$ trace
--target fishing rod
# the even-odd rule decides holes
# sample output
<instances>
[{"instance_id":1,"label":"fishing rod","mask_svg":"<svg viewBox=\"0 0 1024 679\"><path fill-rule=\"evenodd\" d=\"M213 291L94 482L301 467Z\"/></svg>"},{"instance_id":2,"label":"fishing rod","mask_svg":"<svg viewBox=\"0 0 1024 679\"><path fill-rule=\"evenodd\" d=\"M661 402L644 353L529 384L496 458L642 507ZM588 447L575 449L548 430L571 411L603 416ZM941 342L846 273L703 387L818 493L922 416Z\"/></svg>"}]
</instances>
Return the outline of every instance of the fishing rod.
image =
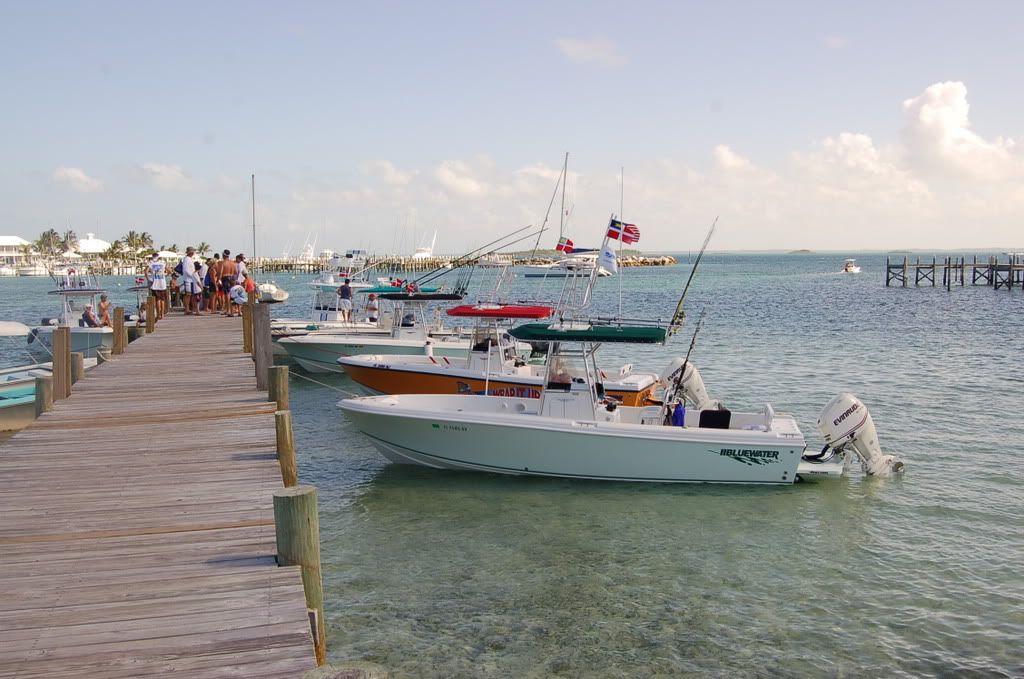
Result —
<instances>
[{"instance_id":1,"label":"fishing rod","mask_svg":"<svg viewBox=\"0 0 1024 679\"><path fill-rule=\"evenodd\" d=\"M699 316L691 342L673 386L671 397L666 393L664 400L666 408L665 419L667 424L670 422L672 413L672 401L676 399L679 390L684 380L685 371L691 355L696 343L697 337L703 325L704 318L706 311L706 307L703 307Z\"/></svg>"},{"instance_id":2,"label":"fishing rod","mask_svg":"<svg viewBox=\"0 0 1024 679\"><path fill-rule=\"evenodd\" d=\"M681 295L679 299L668 330L668 335L672 337L682 326L683 320L685 320L684 302L691 284L703 255L711 239L716 227L719 218L716 216L708 232L701 248L697 256Z\"/></svg>"},{"instance_id":3,"label":"fishing rod","mask_svg":"<svg viewBox=\"0 0 1024 679\"><path fill-rule=\"evenodd\" d=\"M480 257L494 253L501 249L532 237L538 232L532 232L511 241L503 242L513 236L526 230L536 228L532 225L527 225L486 244L450 261L446 265L438 267L415 280L414 283L419 286L443 275L449 271L466 265L476 260ZM483 251L490 246L491 250ZM543 227L539 232L543 232Z\"/></svg>"}]
</instances>

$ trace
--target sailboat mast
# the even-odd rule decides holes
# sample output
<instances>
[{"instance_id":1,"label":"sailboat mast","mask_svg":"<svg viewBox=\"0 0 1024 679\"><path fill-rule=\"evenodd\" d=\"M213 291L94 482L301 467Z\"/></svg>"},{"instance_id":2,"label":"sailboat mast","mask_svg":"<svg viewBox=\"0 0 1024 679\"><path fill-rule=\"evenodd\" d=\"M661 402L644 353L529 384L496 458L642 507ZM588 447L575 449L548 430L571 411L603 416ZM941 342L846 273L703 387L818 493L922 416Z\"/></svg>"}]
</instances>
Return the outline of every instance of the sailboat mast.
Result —
<instances>
[{"instance_id":1,"label":"sailboat mast","mask_svg":"<svg viewBox=\"0 0 1024 679\"><path fill-rule=\"evenodd\" d=\"M561 205L560 210L560 228L559 237L560 241L564 235L565 199L565 195L567 175L567 164L569 153L566 152L563 165L562 180Z\"/></svg>"},{"instance_id":2,"label":"sailboat mast","mask_svg":"<svg viewBox=\"0 0 1024 679\"><path fill-rule=\"evenodd\" d=\"M256 226L255 203L255 194L254 173L251 176L251 189L252 211L252 236L253 240L252 257L252 261L255 262L256 258Z\"/></svg>"},{"instance_id":3,"label":"sailboat mast","mask_svg":"<svg viewBox=\"0 0 1024 679\"><path fill-rule=\"evenodd\" d=\"M624 207L624 166L620 166L620 208L619 219L625 223L623 205ZM618 290L619 294L618 307L618 317L622 319L622 271L618 271L616 276L618 280ZM618 244L618 264L621 266L622 237L620 237Z\"/></svg>"}]
</instances>

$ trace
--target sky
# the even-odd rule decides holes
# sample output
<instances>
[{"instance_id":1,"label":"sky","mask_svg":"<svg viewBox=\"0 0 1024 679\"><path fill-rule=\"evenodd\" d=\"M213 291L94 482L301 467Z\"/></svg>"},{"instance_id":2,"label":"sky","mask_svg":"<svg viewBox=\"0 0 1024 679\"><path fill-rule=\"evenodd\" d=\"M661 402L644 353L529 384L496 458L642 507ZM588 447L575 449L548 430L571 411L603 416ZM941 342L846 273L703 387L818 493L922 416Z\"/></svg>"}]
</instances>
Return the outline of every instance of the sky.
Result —
<instances>
[{"instance_id":1,"label":"sky","mask_svg":"<svg viewBox=\"0 0 1024 679\"><path fill-rule=\"evenodd\" d=\"M612 212L641 228L640 249L653 252L695 249L717 215L714 250L1024 248L1024 39L1024 2L445 2L0 2L0 233L33 239L49 227L115 240L131 229L150 232L158 244L209 244L239 252L253 248L250 175L255 175L257 254L275 256L316 242L316 249L410 252L437 232L437 252L458 254L545 217L565 155L569 153L564 230L578 245L598 240ZM559 195L541 243L553 247L559 233Z\"/></svg>"}]
</instances>

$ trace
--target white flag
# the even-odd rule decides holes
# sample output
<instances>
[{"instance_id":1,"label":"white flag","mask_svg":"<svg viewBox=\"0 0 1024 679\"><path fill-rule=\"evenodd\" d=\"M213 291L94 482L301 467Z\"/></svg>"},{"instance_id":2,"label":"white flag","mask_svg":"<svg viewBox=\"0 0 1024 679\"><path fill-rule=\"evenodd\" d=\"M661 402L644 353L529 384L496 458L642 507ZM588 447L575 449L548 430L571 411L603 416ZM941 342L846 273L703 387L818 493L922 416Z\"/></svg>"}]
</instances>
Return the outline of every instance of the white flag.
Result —
<instances>
[{"instance_id":1,"label":"white flag","mask_svg":"<svg viewBox=\"0 0 1024 679\"><path fill-rule=\"evenodd\" d=\"M602 249L598 258L598 266L602 268L611 274L617 274L617 261L615 253L609 245L605 245Z\"/></svg>"}]
</instances>

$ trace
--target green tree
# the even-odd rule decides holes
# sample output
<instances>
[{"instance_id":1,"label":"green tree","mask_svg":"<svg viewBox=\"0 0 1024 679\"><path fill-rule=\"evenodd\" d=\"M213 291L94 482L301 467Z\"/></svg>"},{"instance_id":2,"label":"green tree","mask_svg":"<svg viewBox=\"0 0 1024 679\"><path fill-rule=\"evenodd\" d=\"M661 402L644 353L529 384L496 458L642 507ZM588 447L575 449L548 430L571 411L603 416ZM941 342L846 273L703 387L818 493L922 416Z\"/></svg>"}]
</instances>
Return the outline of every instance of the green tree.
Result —
<instances>
[{"instance_id":1,"label":"green tree","mask_svg":"<svg viewBox=\"0 0 1024 679\"><path fill-rule=\"evenodd\" d=\"M115 240L106 251L105 251L100 255L103 260L117 260L122 259L129 255L134 254L134 252L129 250L122 240Z\"/></svg>"},{"instance_id":2,"label":"green tree","mask_svg":"<svg viewBox=\"0 0 1024 679\"><path fill-rule=\"evenodd\" d=\"M55 257L63 252L63 241L61 236L55 229L51 228L40 235L39 239L35 242L34 246L37 251L44 256Z\"/></svg>"},{"instance_id":3,"label":"green tree","mask_svg":"<svg viewBox=\"0 0 1024 679\"><path fill-rule=\"evenodd\" d=\"M177 243L174 243L170 245L161 245L159 250L164 251L169 251L177 253L179 251Z\"/></svg>"},{"instance_id":4,"label":"green tree","mask_svg":"<svg viewBox=\"0 0 1024 679\"><path fill-rule=\"evenodd\" d=\"M205 257L207 253L212 247L211 245L204 241L196 245L195 248L198 254Z\"/></svg>"},{"instance_id":5,"label":"green tree","mask_svg":"<svg viewBox=\"0 0 1024 679\"><path fill-rule=\"evenodd\" d=\"M74 230L68 229L70 230L65 231L61 239L61 246L62 252L66 252L77 251L78 247L78 237Z\"/></svg>"}]
</instances>

